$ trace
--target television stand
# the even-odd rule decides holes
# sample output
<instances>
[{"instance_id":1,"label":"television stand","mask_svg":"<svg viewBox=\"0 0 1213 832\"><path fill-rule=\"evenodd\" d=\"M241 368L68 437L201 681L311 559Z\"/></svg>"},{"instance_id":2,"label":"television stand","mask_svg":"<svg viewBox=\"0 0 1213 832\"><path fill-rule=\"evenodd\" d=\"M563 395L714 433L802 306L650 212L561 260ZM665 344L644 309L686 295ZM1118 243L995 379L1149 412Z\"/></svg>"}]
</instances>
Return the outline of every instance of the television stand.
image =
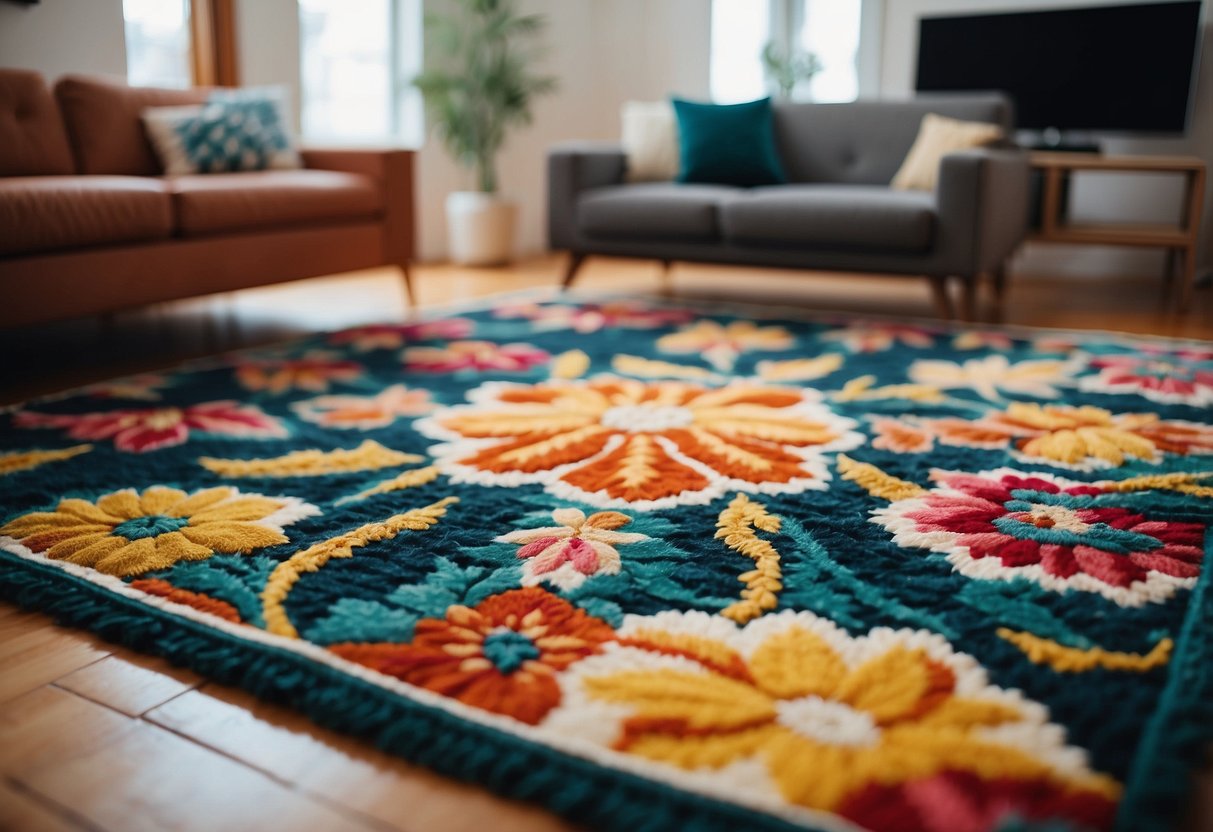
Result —
<instances>
[{"instance_id":1,"label":"television stand","mask_svg":"<svg viewBox=\"0 0 1213 832\"><path fill-rule=\"evenodd\" d=\"M1102 147L1097 143L1071 142L1064 142L1056 144L1052 144L1045 142L1029 145L1029 149L1035 152L1062 153L1102 154Z\"/></svg>"},{"instance_id":2,"label":"television stand","mask_svg":"<svg viewBox=\"0 0 1213 832\"><path fill-rule=\"evenodd\" d=\"M1196 282L1196 249L1204 198L1206 163L1198 157L1168 156L1125 156L1056 152L1032 152L1029 165L1044 178L1043 195L1040 202L1041 220L1039 229L1029 237L1029 241L1120 246L1136 246L1162 248L1166 253L1165 281L1170 289L1176 270L1180 278L1177 296L1179 308L1187 308ZM1179 224L1113 223L1071 223L1066 216L1064 199L1068 179L1078 171L1168 173L1183 176L1186 185Z\"/></svg>"}]
</instances>

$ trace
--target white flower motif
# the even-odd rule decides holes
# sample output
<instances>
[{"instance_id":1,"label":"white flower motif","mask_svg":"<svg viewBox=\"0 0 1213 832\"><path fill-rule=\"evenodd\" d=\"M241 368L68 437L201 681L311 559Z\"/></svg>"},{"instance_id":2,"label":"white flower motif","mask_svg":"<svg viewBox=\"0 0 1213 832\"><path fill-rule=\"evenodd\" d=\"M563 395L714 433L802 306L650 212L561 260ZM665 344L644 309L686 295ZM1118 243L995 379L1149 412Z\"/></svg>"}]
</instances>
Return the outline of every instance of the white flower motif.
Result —
<instances>
[{"instance_id":1,"label":"white flower motif","mask_svg":"<svg viewBox=\"0 0 1213 832\"><path fill-rule=\"evenodd\" d=\"M1081 360L1044 359L1023 361L1012 364L1004 355L995 354L980 358L969 359L962 363L943 360L917 360L910 366L909 377L915 383L930 385L943 389L970 388L986 399L1000 400L999 391L1048 399L1056 398L1059 394L1056 385L1068 383L1081 366Z\"/></svg>"}]
</instances>

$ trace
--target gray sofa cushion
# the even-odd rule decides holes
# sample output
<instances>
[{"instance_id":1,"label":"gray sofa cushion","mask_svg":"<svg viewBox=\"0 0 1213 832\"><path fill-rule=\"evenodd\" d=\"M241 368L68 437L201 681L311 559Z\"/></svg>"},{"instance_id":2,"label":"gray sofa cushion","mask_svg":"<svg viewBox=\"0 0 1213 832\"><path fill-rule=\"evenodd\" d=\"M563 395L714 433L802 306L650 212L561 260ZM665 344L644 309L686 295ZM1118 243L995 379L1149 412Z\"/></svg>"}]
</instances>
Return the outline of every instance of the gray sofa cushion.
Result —
<instances>
[{"instance_id":1,"label":"gray sofa cushion","mask_svg":"<svg viewBox=\"0 0 1213 832\"><path fill-rule=\"evenodd\" d=\"M719 208L745 192L737 188L713 185L665 183L640 183L598 188L584 192L578 201L577 210L578 225L581 232L592 237L652 238L694 240L716 240L720 237Z\"/></svg>"},{"instance_id":2,"label":"gray sofa cushion","mask_svg":"<svg viewBox=\"0 0 1213 832\"><path fill-rule=\"evenodd\" d=\"M931 247L935 218L935 203L933 193L895 191L887 187L866 185L783 185L753 189L725 203L720 210L724 239L739 244L777 244L836 249L858 247L905 251L922 251Z\"/></svg>"},{"instance_id":3,"label":"gray sofa cushion","mask_svg":"<svg viewBox=\"0 0 1213 832\"><path fill-rule=\"evenodd\" d=\"M783 103L775 105L775 128L782 161L790 182L888 185L917 137L923 116L933 113L957 119L993 123L1008 129L1012 126L1010 102L998 95L937 94L904 101L857 102L842 104Z\"/></svg>"}]
</instances>

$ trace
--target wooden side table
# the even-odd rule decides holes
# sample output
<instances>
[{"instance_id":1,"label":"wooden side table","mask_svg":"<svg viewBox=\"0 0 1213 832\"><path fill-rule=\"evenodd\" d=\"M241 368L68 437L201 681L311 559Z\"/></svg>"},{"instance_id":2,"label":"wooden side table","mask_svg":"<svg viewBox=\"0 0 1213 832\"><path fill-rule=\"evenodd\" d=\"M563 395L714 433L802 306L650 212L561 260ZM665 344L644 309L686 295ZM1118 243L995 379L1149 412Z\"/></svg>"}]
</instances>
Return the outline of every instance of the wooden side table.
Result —
<instances>
[{"instance_id":1,"label":"wooden side table","mask_svg":"<svg viewBox=\"0 0 1213 832\"><path fill-rule=\"evenodd\" d=\"M1196 250L1203 205L1206 174L1206 163L1198 157L1168 156L1110 156L1099 154L1049 152L1032 152L1029 164L1044 175L1040 230L1029 236L1029 241L1122 246L1157 247L1167 251L1166 281L1171 282L1177 259L1179 276L1178 299L1181 306L1189 303L1195 280ZM1070 223L1065 220L1061 203L1064 191L1063 180L1078 171L1172 173L1183 176L1186 184L1180 225L1132 223Z\"/></svg>"}]
</instances>

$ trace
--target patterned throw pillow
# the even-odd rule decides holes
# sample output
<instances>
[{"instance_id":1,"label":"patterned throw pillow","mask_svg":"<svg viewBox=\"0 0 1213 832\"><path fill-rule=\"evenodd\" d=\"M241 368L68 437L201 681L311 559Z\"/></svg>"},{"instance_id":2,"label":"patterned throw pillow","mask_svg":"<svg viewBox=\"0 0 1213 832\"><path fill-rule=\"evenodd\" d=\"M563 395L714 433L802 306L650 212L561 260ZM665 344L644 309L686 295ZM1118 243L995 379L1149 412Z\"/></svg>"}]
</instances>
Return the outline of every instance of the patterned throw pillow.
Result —
<instances>
[{"instance_id":1,"label":"patterned throw pillow","mask_svg":"<svg viewBox=\"0 0 1213 832\"><path fill-rule=\"evenodd\" d=\"M290 139L282 92L278 87L241 90L216 90L203 105L145 109L142 117L153 147L167 174L171 175L297 168L301 166L300 158Z\"/></svg>"}]
</instances>

